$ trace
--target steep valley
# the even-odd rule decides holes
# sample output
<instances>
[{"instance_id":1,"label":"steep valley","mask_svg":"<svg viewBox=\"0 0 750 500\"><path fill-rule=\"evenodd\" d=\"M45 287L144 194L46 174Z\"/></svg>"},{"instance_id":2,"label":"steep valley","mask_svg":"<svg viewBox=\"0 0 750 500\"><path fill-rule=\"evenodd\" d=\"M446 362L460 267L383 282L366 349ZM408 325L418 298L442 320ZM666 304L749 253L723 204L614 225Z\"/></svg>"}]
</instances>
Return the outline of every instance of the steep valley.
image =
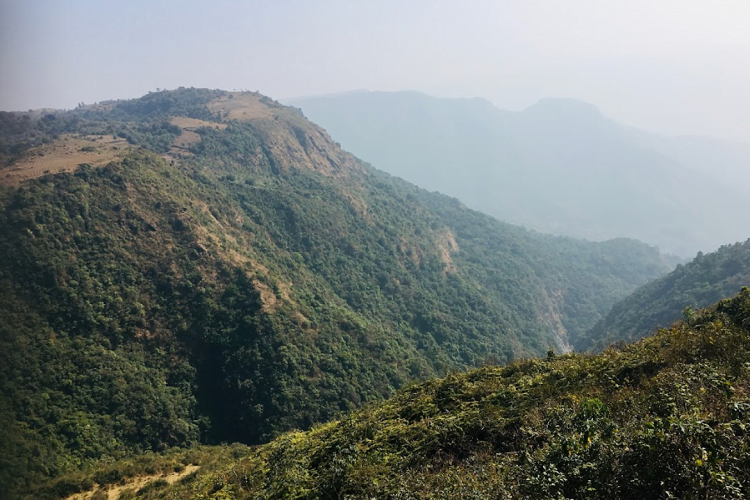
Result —
<instances>
[{"instance_id":1,"label":"steep valley","mask_svg":"<svg viewBox=\"0 0 750 500\"><path fill-rule=\"evenodd\" d=\"M43 480L133 453L220 442L263 443L290 429L305 429L390 395L411 382L477 367L568 350L569 342L593 326L617 302L637 287L670 271L673 261L639 241L620 239L594 243L536 233L470 210L456 199L428 192L373 168L340 149L326 133L295 110L255 93L181 89L46 114L3 114L0 180L0 339L0 421L6 431L0 438L0 489L18 493ZM71 167L67 154L96 155L99 150L103 161L87 160ZM43 157L47 168L26 168L23 179L12 172Z\"/></svg>"}]
</instances>

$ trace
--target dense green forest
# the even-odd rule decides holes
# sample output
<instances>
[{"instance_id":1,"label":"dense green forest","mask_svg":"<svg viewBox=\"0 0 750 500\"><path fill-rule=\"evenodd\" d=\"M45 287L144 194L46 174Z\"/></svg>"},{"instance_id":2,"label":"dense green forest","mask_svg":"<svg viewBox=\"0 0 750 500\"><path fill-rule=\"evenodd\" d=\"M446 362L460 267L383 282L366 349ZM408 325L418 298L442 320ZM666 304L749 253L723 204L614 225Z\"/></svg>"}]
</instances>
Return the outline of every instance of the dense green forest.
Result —
<instances>
[{"instance_id":1,"label":"dense green forest","mask_svg":"<svg viewBox=\"0 0 750 500\"><path fill-rule=\"evenodd\" d=\"M747 239L746 215L750 209L750 189L744 175L750 162L750 147L703 138L674 138L656 135L621 124L604 116L594 105L572 99L544 99L522 111L503 111L484 99L437 98L416 92L360 92L305 98L289 101L301 108L310 119L326 129L346 149L379 168L429 190L434 190L457 197L476 209L504 220L546 232L596 240L628 236L657 246L663 251L691 258L698 251L710 252L723 244Z\"/></svg>"},{"instance_id":2,"label":"dense green forest","mask_svg":"<svg viewBox=\"0 0 750 500\"><path fill-rule=\"evenodd\" d=\"M742 243L722 246L718 251L707 254L699 253L693 261L679 266L668 275L647 284L613 306L611 311L588 331L579 337L572 337L571 342L575 348L583 350L604 347L614 342L636 340L650 334L659 327L664 327L682 317L690 318L692 309L705 307L733 294L742 287L750 284L750 239Z\"/></svg>"},{"instance_id":3,"label":"dense green forest","mask_svg":"<svg viewBox=\"0 0 750 500\"><path fill-rule=\"evenodd\" d=\"M52 500L76 491L89 491L89 498L105 498L112 484L122 484L122 498L313 499L347 498L436 499L452 498L563 499L743 499L750 495L750 289L745 287L737 297L720 301L717 305L635 344L594 355L570 354L516 362L504 367L488 367L405 388L385 402L370 405L339 420L302 432L288 433L257 449L238 446L193 449L102 464L47 484L31 493L30 498ZM192 466L193 470L170 485L163 475ZM148 483L133 487L132 478L152 473Z\"/></svg>"},{"instance_id":4,"label":"dense green forest","mask_svg":"<svg viewBox=\"0 0 750 500\"><path fill-rule=\"evenodd\" d=\"M0 422L0 490L18 493L46 478L76 470L98 460L203 443L262 443L288 429L303 429L389 395L411 381L569 348L568 339L588 330L617 301L641 285L666 273L672 266L656 249L629 239L595 243L543 235L503 223L466 208L457 200L425 191L375 169L340 150L326 134L296 111L256 94L184 89L150 94L135 101L114 101L60 113L2 115L4 172L35 164L41 146L62 143L72 137L122 137L128 142L118 158L98 168L85 164L70 172L46 174L0 187ZM187 136L190 146L174 146Z\"/></svg>"}]
</instances>

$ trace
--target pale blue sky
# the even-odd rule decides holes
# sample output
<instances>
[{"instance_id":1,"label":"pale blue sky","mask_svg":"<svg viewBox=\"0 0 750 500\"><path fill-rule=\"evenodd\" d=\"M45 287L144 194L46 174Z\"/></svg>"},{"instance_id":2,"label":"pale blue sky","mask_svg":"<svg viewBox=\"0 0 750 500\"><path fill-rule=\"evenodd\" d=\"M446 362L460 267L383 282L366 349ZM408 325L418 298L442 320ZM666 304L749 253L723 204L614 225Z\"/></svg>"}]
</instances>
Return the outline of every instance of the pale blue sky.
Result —
<instances>
[{"instance_id":1,"label":"pale blue sky","mask_svg":"<svg viewBox=\"0 0 750 500\"><path fill-rule=\"evenodd\" d=\"M481 0L381 0L377 2L354 0L202 1L178 0L0 0L0 110L19 110L43 107L73 107L78 103L139 96L153 89L187 86L258 90L276 99L365 88L373 90L420 90L440 96L483 96L506 108L519 109L547 96L577 97L595 103L613 118L659 132L708 134L750 140L750 43L750 3L746 0Z\"/></svg>"}]
</instances>

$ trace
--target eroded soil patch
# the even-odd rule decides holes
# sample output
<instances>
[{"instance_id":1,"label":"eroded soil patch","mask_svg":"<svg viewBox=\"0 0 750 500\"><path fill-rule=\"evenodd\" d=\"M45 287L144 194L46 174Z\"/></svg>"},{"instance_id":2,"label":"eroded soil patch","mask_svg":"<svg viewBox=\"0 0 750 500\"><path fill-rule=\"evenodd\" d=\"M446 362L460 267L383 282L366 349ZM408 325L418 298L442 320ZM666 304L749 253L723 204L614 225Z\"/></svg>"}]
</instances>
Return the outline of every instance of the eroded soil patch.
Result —
<instances>
[{"instance_id":1,"label":"eroded soil patch","mask_svg":"<svg viewBox=\"0 0 750 500\"><path fill-rule=\"evenodd\" d=\"M36 147L29 150L18 160L12 164L0 170L0 184L16 186L27 180L41 177L45 175L76 171L81 164L89 164L93 166L102 166L124 156L132 146L125 139L115 138L111 135L78 137L66 135L51 143Z\"/></svg>"}]
</instances>

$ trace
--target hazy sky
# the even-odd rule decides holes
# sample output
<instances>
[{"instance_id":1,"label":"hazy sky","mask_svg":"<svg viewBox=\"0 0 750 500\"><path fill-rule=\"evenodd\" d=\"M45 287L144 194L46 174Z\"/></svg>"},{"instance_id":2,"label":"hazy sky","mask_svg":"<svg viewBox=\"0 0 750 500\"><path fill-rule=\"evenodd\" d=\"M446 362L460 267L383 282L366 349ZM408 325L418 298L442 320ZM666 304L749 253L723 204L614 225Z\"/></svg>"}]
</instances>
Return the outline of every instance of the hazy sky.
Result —
<instances>
[{"instance_id":1,"label":"hazy sky","mask_svg":"<svg viewBox=\"0 0 750 500\"><path fill-rule=\"evenodd\" d=\"M43 107L67 107L108 99L136 97L154 89L187 86L258 90L277 99L366 88L373 90L420 90L440 96L484 96L504 108L519 109L547 96L577 97L597 104L608 116L658 132L707 134L750 140L750 5L749 0L463 0L362 1L354 0L201 1L181 0L0 0L0 110L19 110Z\"/></svg>"}]
</instances>

